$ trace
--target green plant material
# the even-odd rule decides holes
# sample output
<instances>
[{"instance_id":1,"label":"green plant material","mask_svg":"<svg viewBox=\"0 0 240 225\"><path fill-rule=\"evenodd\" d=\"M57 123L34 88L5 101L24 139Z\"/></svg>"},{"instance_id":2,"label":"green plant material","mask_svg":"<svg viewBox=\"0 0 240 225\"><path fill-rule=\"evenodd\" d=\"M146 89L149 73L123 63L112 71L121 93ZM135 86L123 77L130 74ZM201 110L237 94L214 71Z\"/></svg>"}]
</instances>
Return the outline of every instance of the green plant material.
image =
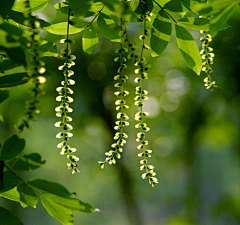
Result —
<instances>
[{"instance_id":1,"label":"green plant material","mask_svg":"<svg viewBox=\"0 0 240 225\"><path fill-rule=\"evenodd\" d=\"M36 169L40 167L44 164L45 164L45 160L42 160L40 155L37 153L30 153L32 154L25 155L18 159L16 163L14 164L13 169L15 171L30 171Z\"/></svg>"},{"instance_id":2,"label":"green plant material","mask_svg":"<svg viewBox=\"0 0 240 225\"><path fill-rule=\"evenodd\" d=\"M84 17L89 10L91 6L91 2L90 1L82 0L71 0L70 3L70 7L73 12L75 16L80 16Z\"/></svg>"},{"instance_id":3,"label":"green plant material","mask_svg":"<svg viewBox=\"0 0 240 225\"><path fill-rule=\"evenodd\" d=\"M82 41L83 48L84 52L88 53L88 54L92 53L93 50L97 47L98 41L98 36L96 31L94 27L95 26L90 25L84 32L83 34Z\"/></svg>"},{"instance_id":4,"label":"green plant material","mask_svg":"<svg viewBox=\"0 0 240 225\"><path fill-rule=\"evenodd\" d=\"M16 0L5 0L7 1L3 0L5 1L1 1L0 14L3 18L6 18L6 14L7 16L9 12L13 5L15 1Z\"/></svg>"},{"instance_id":5,"label":"green plant material","mask_svg":"<svg viewBox=\"0 0 240 225\"><path fill-rule=\"evenodd\" d=\"M9 59L4 59L0 64L0 73L3 73L4 71L20 66L14 63Z\"/></svg>"},{"instance_id":6,"label":"green plant material","mask_svg":"<svg viewBox=\"0 0 240 225\"><path fill-rule=\"evenodd\" d=\"M0 153L1 153L0 159L3 160L8 161L18 156L24 150L25 146L25 139L22 139L20 138L15 134L6 140L6 141L3 145Z\"/></svg>"},{"instance_id":7,"label":"green plant material","mask_svg":"<svg viewBox=\"0 0 240 225\"><path fill-rule=\"evenodd\" d=\"M62 13L68 15L69 7L68 8L68 3L66 2L61 2L54 5L55 10L56 9Z\"/></svg>"},{"instance_id":8,"label":"green plant material","mask_svg":"<svg viewBox=\"0 0 240 225\"><path fill-rule=\"evenodd\" d=\"M62 23L52 24L50 26L42 28L44 29L42 30L48 31L50 33L58 35L66 35L67 33L67 28L68 22L60 22ZM83 27L79 28L71 25L69 25L69 34L75 34L80 32L84 30L84 28Z\"/></svg>"},{"instance_id":9,"label":"green plant material","mask_svg":"<svg viewBox=\"0 0 240 225\"><path fill-rule=\"evenodd\" d=\"M29 0L30 2L30 10L33 11L37 11L41 9L42 9L47 6L48 2L48 0ZM13 6L12 10L20 12L25 13L29 11L29 8L24 7L25 0L19 0L21 1L16 1Z\"/></svg>"},{"instance_id":10,"label":"green plant material","mask_svg":"<svg viewBox=\"0 0 240 225\"><path fill-rule=\"evenodd\" d=\"M200 30L209 31L209 26L210 20L206 18L189 17L185 18L183 18L178 20L177 22L186 27L191 29Z\"/></svg>"},{"instance_id":11,"label":"green plant material","mask_svg":"<svg viewBox=\"0 0 240 225\"><path fill-rule=\"evenodd\" d=\"M239 0L220 0L212 2L211 2L207 4L205 3L201 3L197 4L192 7L193 11L194 11L200 15L207 17L212 15L216 15L216 14L220 13L229 6L234 3L235 4L239 3Z\"/></svg>"},{"instance_id":12,"label":"green plant material","mask_svg":"<svg viewBox=\"0 0 240 225\"><path fill-rule=\"evenodd\" d=\"M63 197L55 195L50 193L45 193L44 191L44 195L48 197L50 199L56 203L65 207L73 212L78 212L91 213L95 212L95 210L90 204L80 201L79 199L73 198L68 197L68 198Z\"/></svg>"},{"instance_id":13,"label":"green plant material","mask_svg":"<svg viewBox=\"0 0 240 225\"><path fill-rule=\"evenodd\" d=\"M120 42L120 36L118 35L119 31L120 30L112 29L110 28L107 23L107 20L110 20L110 16L109 18L108 16L101 13L100 13L97 20L97 24L99 29L105 37L114 42Z\"/></svg>"},{"instance_id":14,"label":"green plant material","mask_svg":"<svg viewBox=\"0 0 240 225\"><path fill-rule=\"evenodd\" d=\"M201 70L202 66L202 61L200 56L198 47L195 41L190 33L184 28L176 24L175 27L176 32L176 36L178 47L185 60L187 64L192 70L196 72L197 75L200 75Z\"/></svg>"},{"instance_id":15,"label":"green plant material","mask_svg":"<svg viewBox=\"0 0 240 225\"><path fill-rule=\"evenodd\" d=\"M28 82L29 80L28 74L26 73L16 73L18 74L7 75L0 77L0 88L12 87L24 84Z\"/></svg>"},{"instance_id":16,"label":"green plant material","mask_svg":"<svg viewBox=\"0 0 240 225\"><path fill-rule=\"evenodd\" d=\"M171 21L167 14L162 10L161 9L158 13L157 17L154 20L151 31L150 45L151 49L151 54L153 57L156 56L160 55L165 49L170 41L171 35L172 30Z\"/></svg>"},{"instance_id":17,"label":"green plant material","mask_svg":"<svg viewBox=\"0 0 240 225\"><path fill-rule=\"evenodd\" d=\"M42 40L42 41L38 49L39 53L41 57L56 57L58 56L57 47L55 43L50 42L46 40ZM33 54L32 50L29 51ZM43 75L45 76L45 72Z\"/></svg>"},{"instance_id":18,"label":"green plant material","mask_svg":"<svg viewBox=\"0 0 240 225\"><path fill-rule=\"evenodd\" d=\"M27 83L30 79L27 72L23 72L25 73L19 73L7 75L0 77L0 88L4 88L17 86L20 85ZM53 74L51 72L47 70L44 74L44 76L49 76Z\"/></svg>"},{"instance_id":19,"label":"green plant material","mask_svg":"<svg viewBox=\"0 0 240 225\"><path fill-rule=\"evenodd\" d=\"M26 67L26 58L24 50L20 47L9 48L1 47L0 46L0 50L1 50L5 51L10 59L14 62L18 64L23 65Z\"/></svg>"},{"instance_id":20,"label":"green plant material","mask_svg":"<svg viewBox=\"0 0 240 225\"><path fill-rule=\"evenodd\" d=\"M0 183L0 193L2 193L12 189L18 185L21 181L16 175L11 172L11 171L8 170L3 173L3 184Z\"/></svg>"},{"instance_id":21,"label":"green plant material","mask_svg":"<svg viewBox=\"0 0 240 225\"><path fill-rule=\"evenodd\" d=\"M23 183L22 183L18 185L17 189L20 195L20 200L24 203L31 207L36 208L37 202L38 202L38 198L36 192L31 188L27 185Z\"/></svg>"},{"instance_id":22,"label":"green plant material","mask_svg":"<svg viewBox=\"0 0 240 225\"><path fill-rule=\"evenodd\" d=\"M81 28L82 30L87 27L87 26L89 23L89 21L86 21L78 17L76 18L74 18L70 21L74 24L71 25L77 28Z\"/></svg>"},{"instance_id":23,"label":"green plant material","mask_svg":"<svg viewBox=\"0 0 240 225\"><path fill-rule=\"evenodd\" d=\"M165 4L164 9L167 10L171 11L171 12L184 14L187 12L185 11L190 11L190 9L185 7L185 5L183 5L181 0L173 0L169 1L169 2Z\"/></svg>"},{"instance_id":24,"label":"green plant material","mask_svg":"<svg viewBox=\"0 0 240 225\"><path fill-rule=\"evenodd\" d=\"M74 218L71 210L57 203L50 198L52 197L45 194L46 193L42 193L41 192L40 197L42 204L49 214L53 217L59 220L62 224L67 225L72 225L74 222Z\"/></svg>"},{"instance_id":25,"label":"green plant material","mask_svg":"<svg viewBox=\"0 0 240 225\"><path fill-rule=\"evenodd\" d=\"M11 224L12 225L23 225L23 223L20 218L14 215L8 210L2 207L0 207L0 224L3 225Z\"/></svg>"},{"instance_id":26,"label":"green plant material","mask_svg":"<svg viewBox=\"0 0 240 225\"><path fill-rule=\"evenodd\" d=\"M17 187L15 187L12 189L7 191L0 194L0 196L1 196L7 199L17 202L19 202L23 208L27 207L28 205L22 202L21 203L20 196L20 195L17 189Z\"/></svg>"},{"instance_id":27,"label":"green plant material","mask_svg":"<svg viewBox=\"0 0 240 225\"><path fill-rule=\"evenodd\" d=\"M63 186L57 183L48 181L47 180L39 179L30 179L32 180L28 180L27 183L37 188L46 192L47 192L63 197L67 197L71 196L71 193Z\"/></svg>"},{"instance_id":28,"label":"green plant material","mask_svg":"<svg viewBox=\"0 0 240 225\"><path fill-rule=\"evenodd\" d=\"M118 0L101 0L102 3L108 7L111 11L115 11L115 9L116 9L118 4L119 4L120 1Z\"/></svg>"},{"instance_id":29,"label":"green plant material","mask_svg":"<svg viewBox=\"0 0 240 225\"><path fill-rule=\"evenodd\" d=\"M142 0L141 3L140 2L135 10L135 14L136 13L140 15L142 15L149 14L153 9L153 1L151 0Z\"/></svg>"},{"instance_id":30,"label":"green plant material","mask_svg":"<svg viewBox=\"0 0 240 225\"><path fill-rule=\"evenodd\" d=\"M6 100L9 96L9 91L7 90L0 90L0 103L1 103Z\"/></svg>"},{"instance_id":31,"label":"green plant material","mask_svg":"<svg viewBox=\"0 0 240 225\"><path fill-rule=\"evenodd\" d=\"M155 2L156 2L161 6L163 7L166 3L170 2L172 0L155 0Z\"/></svg>"},{"instance_id":32,"label":"green plant material","mask_svg":"<svg viewBox=\"0 0 240 225\"><path fill-rule=\"evenodd\" d=\"M9 18L10 18L17 23L21 24L22 25L27 26L24 23L24 21L27 19L25 18L23 13L11 10L10 10L8 14ZM31 16L33 21L36 22L36 21L40 23L40 26L41 28L46 27L51 25L47 22L43 20L36 17Z\"/></svg>"},{"instance_id":33,"label":"green plant material","mask_svg":"<svg viewBox=\"0 0 240 225\"><path fill-rule=\"evenodd\" d=\"M239 3L237 2L233 2L233 3L229 5L225 8L217 15L215 15L213 19L210 22L210 32L213 37L217 35L218 31L221 30L221 29L225 23L226 23L233 13L235 9L235 6Z\"/></svg>"}]
</instances>

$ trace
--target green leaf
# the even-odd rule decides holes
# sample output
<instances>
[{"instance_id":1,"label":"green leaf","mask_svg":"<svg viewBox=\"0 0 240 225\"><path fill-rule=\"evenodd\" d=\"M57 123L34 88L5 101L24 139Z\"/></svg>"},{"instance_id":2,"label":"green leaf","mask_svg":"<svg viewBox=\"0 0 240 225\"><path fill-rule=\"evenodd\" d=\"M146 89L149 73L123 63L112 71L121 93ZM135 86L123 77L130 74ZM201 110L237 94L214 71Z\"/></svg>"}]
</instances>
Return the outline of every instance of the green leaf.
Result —
<instances>
[{"instance_id":1,"label":"green leaf","mask_svg":"<svg viewBox=\"0 0 240 225\"><path fill-rule=\"evenodd\" d=\"M56 9L61 12L61 13L66 14L68 15L69 7L68 8L68 3L66 2L61 2L54 5L55 10Z\"/></svg>"},{"instance_id":2,"label":"green leaf","mask_svg":"<svg viewBox=\"0 0 240 225\"><path fill-rule=\"evenodd\" d=\"M50 42L46 40L42 40L40 46L39 45L38 51L40 55L40 57L56 57L58 56L57 47L55 43ZM34 54L31 48L29 51L29 52L33 54ZM45 77L45 74L44 75Z\"/></svg>"},{"instance_id":3,"label":"green leaf","mask_svg":"<svg viewBox=\"0 0 240 225\"><path fill-rule=\"evenodd\" d=\"M20 195L17 189L17 187L14 187L14 188L5 192L1 193L0 192L0 196L1 196L5 198L13 201L18 202L22 205L23 208L27 207L27 204L26 204L22 202L21 203L20 196Z\"/></svg>"},{"instance_id":4,"label":"green leaf","mask_svg":"<svg viewBox=\"0 0 240 225\"><path fill-rule=\"evenodd\" d=\"M20 66L14 63L9 59L4 59L6 60L2 60L2 62L0 64L0 73L3 73L4 71Z\"/></svg>"},{"instance_id":5,"label":"green leaf","mask_svg":"<svg viewBox=\"0 0 240 225\"><path fill-rule=\"evenodd\" d=\"M1 0L0 15L4 18L6 18L6 14L7 16L9 12L13 5L15 1L16 0L3 0L2 2Z\"/></svg>"},{"instance_id":6,"label":"green leaf","mask_svg":"<svg viewBox=\"0 0 240 225\"><path fill-rule=\"evenodd\" d=\"M38 202L38 198L36 192L31 188L27 185L23 183L19 184L21 185L18 185L17 189L20 195L20 200L26 204L31 207L36 208L37 202Z\"/></svg>"},{"instance_id":7,"label":"green leaf","mask_svg":"<svg viewBox=\"0 0 240 225\"><path fill-rule=\"evenodd\" d=\"M189 17L185 18L183 18L178 20L179 23L186 27L191 29L200 30L209 31L209 26L210 20L206 18Z\"/></svg>"},{"instance_id":8,"label":"green leaf","mask_svg":"<svg viewBox=\"0 0 240 225\"><path fill-rule=\"evenodd\" d=\"M29 80L28 74L26 73L19 73L15 74L7 75L0 77L0 88L17 86L20 85L27 83Z\"/></svg>"},{"instance_id":9,"label":"green leaf","mask_svg":"<svg viewBox=\"0 0 240 225\"><path fill-rule=\"evenodd\" d=\"M72 25L77 28L81 28L82 30L87 27L87 26L89 23L89 21L86 21L78 17L79 18L74 18L70 21L73 23Z\"/></svg>"},{"instance_id":10,"label":"green leaf","mask_svg":"<svg viewBox=\"0 0 240 225\"><path fill-rule=\"evenodd\" d=\"M233 13L235 9L235 7L238 3L239 2L234 2L222 10L219 14L214 16L210 22L210 32L213 37L217 35L218 31L221 30L221 29L225 23L226 23Z\"/></svg>"},{"instance_id":11,"label":"green leaf","mask_svg":"<svg viewBox=\"0 0 240 225\"><path fill-rule=\"evenodd\" d=\"M46 192L47 192L60 196L64 197L68 197L71 196L71 193L63 186L57 183L48 181L47 180L39 179L31 179L33 180L28 180L27 183L37 188Z\"/></svg>"},{"instance_id":12,"label":"green leaf","mask_svg":"<svg viewBox=\"0 0 240 225\"><path fill-rule=\"evenodd\" d=\"M202 62L198 48L196 43L191 34L184 28L177 25L175 25L177 42L179 48L187 64L191 69L195 71L197 75L200 75L201 70L202 66Z\"/></svg>"},{"instance_id":13,"label":"green leaf","mask_svg":"<svg viewBox=\"0 0 240 225\"><path fill-rule=\"evenodd\" d=\"M31 11L37 11L47 6L48 2L48 0L29 0L30 2L30 7ZM26 9L24 6L24 4L26 0L19 0L21 1L16 1L13 6L12 10L24 13L29 11L29 9Z\"/></svg>"},{"instance_id":14,"label":"green leaf","mask_svg":"<svg viewBox=\"0 0 240 225\"><path fill-rule=\"evenodd\" d=\"M79 16L83 16L84 17L89 10L91 6L91 2L90 1L82 0L71 0L70 2L70 6L75 15Z\"/></svg>"},{"instance_id":15,"label":"green leaf","mask_svg":"<svg viewBox=\"0 0 240 225\"><path fill-rule=\"evenodd\" d=\"M171 21L167 14L162 9L160 12L159 10L157 17L154 19L153 24L151 30L151 36L150 40L151 52L152 56L157 56L161 54L165 49L170 41L172 28L171 23Z\"/></svg>"},{"instance_id":16,"label":"green leaf","mask_svg":"<svg viewBox=\"0 0 240 225\"><path fill-rule=\"evenodd\" d=\"M179 13L180 12L184 12L183 6L182 5L181 0L171 0L171 1L166 4L165 3L164 9L166 9L170 11Z\"/></svg>"},{"instance_id":17,"label":"green leaf","mask_svg":"<svg viewBox=\"0 0 240 225\"><path fill-rule=\"evenodd\" d=\"M10 190L17 186L21 181L20 179L16 177L17 176L13 174L13 173L8 170L3 173L3 184L0 183L0 193L2 193Z\"/></svg>"},{"instance_id":18,"label":"green leaf","mask_svg":"<svg viewBox=\"0 0 240 225\"><path fill-rule=\"evenodd\" d=\"M42 160L40 155L37 153L30 153L32 154L25 155L18 159L16 163L14 164L13 169L15 171L30 171L38 168L42 166L45 162L45 160Z\"/></svg>"},{"instance_id":19,"label":"green leaf","mask_svg":"<svg viewBox=\"0 0 240 225\"><path fill-rule=\"evenodd\" d=\"M155 0L159 5L163 7L166 3L170 2L172 0Z\"/></svg>"},{"instance_id":20,"label":"green leaf","mask_svg":"<svg viewBox=\"0 0 240 225\"><path fill-rule=\"evenodd\" d=\"M0 90L0 103L6 100L9 96L9 91L7 90Z\"/></svg>"},{"instance_id":21,"label":"green leaf","mask_svg":"<svg viewBox=\"0 0 240 225\"><path fill-rule=\"evenodd\" d=\"M25 26L24 23L24 21L27 19L25 18L23 13L11 10L10 10L8 14L9 18L10 18L14 21ZM47 22L43 20L36 17L31 16L31 17L34 22L37 21L40 23L40 27L46 27L51 25Z\"/></svg>"},{"instance_id":22,"label":"green leaf","mask_svg":"<svg viewBox=\"0 0 240 225\"><path fill-rule=\"evenodd\" d=\"M60 205L51 199L47 193L42 193L41 192L40 197L42 204L49 214L53 217L59 220L62 224L67 225L72 225L74 222L74 216L73 218L72 210L68 209L65 207L61 205Z\"/></svg>"},{"instance_id":23,"label":"green leaf","mask_svg":"<svg viewBox=\"0 0 240 225\"><path fill-rule=\"evenodd\" d=\"M1 50L5 51L10 59L14 62L18 64L26 66L26 58L24 50L20 47L9 48L1 47L0 46L0 50Z\"/></svg>"},{"instance_id":24,"label":"green leaf","mask_svg":"<svg viewBox=\"0 0 240 225\"><path fill-rule=\"evenodd\" d=\"M20 218L11 213L10 211L2 207L0 207L0 224L3 225L9 225L7 224L16 225L23 225L23 223Z\"/></svg>"},{"instance_id":25,"label":"green leaf","mask_svg":"<svg viewBox=\"0 0 240 225\"><path fill-rule=\"evenodd\" d=\"M107 24L106 20L109 19L110 21L110 17L109 17L106 15L104 15L104 18L102 13L100 13L97 20L97 24L99 29L105 37L114 42L120 42L120 38L118 34L119 32L119 30L113 29L110 28Z\"/></svg>"},{"instance_id":26,"label":"green leaf","mask_svg":"<svg viewBox=\"0 0 240 225\"><path fill-rule=\"evenodd\" d=\"M239 4L239 0L219 0L217 1L211 2L207 4L205 3L201 3L197 4L192 7L193 11L195 11L197 13L206 17L217 14L221 12L226 8L233 3L237 4L238 2Z\"/></svg>"},{"instance_id":27,"label":"green leaf","mask_svg":"<svg viewBox=\"0 0 240 225\"><path fill-rule=\"evenodd\" d=\"M62 23L52 24L50 26L42 28L44 29L42 30L48 31L50 33L58 35L67 35L67 27L68 23L66 22L60 22ZM70 25L69 26L69 34L75 34L80 32L85 29L83 28L78 28L74 26Z\"/></svg>"},{"instance_id":28,"label":"green leaf","mask_svg":"<svg viewBox=\"0 0 240 225\"><path fill-rule=\"evenodd\" d=\"M84 32L83 34L82 41L83 48L84 52L85 52L89 54L97 47L98 42L98 38L96 30L95 30L94 26L90 25Z\"/></svg>"},{"instance_id":29,"label":"green leaf","mask_svg":"<svg viewBox=\"0 0 240 225\"><path fill-rule=\"evenodd\" d=\"M25 139L22 139L20 138L15 134L8 139L6 141L3 145L0 154L1 152L1 156L0 159L8 161L18 156L24 150L25 146Z\"/></svg>"},{"instance_id":30,"label":"green leaf","mask_svg":"<svg viewBox=\"0 0 240 225\"><path fill-rule=\"evenodd\" d=\"M44 194L50 198L50 199L59 204L73 211L74 212L78 212L91 213L95 212L95 210L90 204L83 202L78 199L74 198L68 198L62 197L48 193L46 193Z\"/></svg>"},{"instance_id":31,"label":"green leaf","mask_svg":"<svg viewBox=\"0 0 240 225\"><path fill-rule=\"evenodd\" d=\"M138 4L137 8L135 10L136 13L141 15L145 15L146 14L151 13L151 12L153 9L153 1L151 0L142 0L142 2Z\"/></svg>"}]
</instances>

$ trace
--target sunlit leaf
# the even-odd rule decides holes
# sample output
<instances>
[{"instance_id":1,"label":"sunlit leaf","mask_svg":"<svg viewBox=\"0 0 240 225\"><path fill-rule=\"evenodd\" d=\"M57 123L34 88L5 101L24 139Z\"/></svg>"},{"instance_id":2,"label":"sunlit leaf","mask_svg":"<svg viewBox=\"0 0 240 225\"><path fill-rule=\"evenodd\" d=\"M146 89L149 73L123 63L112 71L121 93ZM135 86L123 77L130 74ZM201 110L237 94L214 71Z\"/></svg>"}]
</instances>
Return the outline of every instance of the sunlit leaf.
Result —
<instances>
[{"instance_id":1,"label":"sunlit leaf","mask_svg":"<svg viewBox=\"0 0 240 225\"><path fill-rule=\"evenodd\" d=\"M104 36L110 40L114 42L119 42L120 40L120 38L118 34L119 30L115 29L111 29L107 24L107 20L106 22L107 19L111 20L110 19L106 14L103 18L103 16L101 13L98 17L97 22L98 27Z\"/></svg>"},{"instance_id":2,"label":"sunlit leaf","mask_svg":"<svg viewBox=\"0 0 240 225\"><path fill-rule=\"evenodd\" d=\"M1 152L1 159L4 160L8 161L18 156L24 150L25 146L25 139L22 139L20 138L15 134L6 140L2 147Z\"/></svg>"},{"instance_id":3,"label":"sunlit leaf","mask_svg":"<svg viewBox=\"0 0 240 225\"><path fill-rule=\"evenodd\" d=\"M53 24L47 27L44 27L43 30L48 31L50 33L58 35L67 35L67 29L68 23L66 22L60 22L62 23ZM85 28L78 28L74 26L70 25L69 26L69 34L75 34L80 32Z\"/></svg>"},{"instance_id":4,"label":"sunlit leaf","mask_svg":"<svg viewBox=\"0 0 240 225\"><path fill-rule=\"evenodd\" d=\"M233 13L235 9L235 6L239 3L237 2L233 2L233 3L229 5L225 8L217 15L216 14L210 22L210 32L213 37L217 35L218 31L222 28L222 26L226 23Z\"/></svg>"},{"instance_id":5,"label":"sunlit leaf","mask_svg":"<svg viewBox=\"0 0 240 225\"><path fill-rule=\"evenodd\" d=\"M184 28L177 25L175 25L176 33L176 37L178 45L178 47L180 50L187 64L192 70L196 72L197 75L200 75L201 70L202 66L202 62L197 45L191 34Z\"/></svg>"},{"instance_id":6,"label":"sunlit leaf","mask_svg":"<svg viewBox=\"0 0 240 225\"><path fill-rule=\"evenodd\" d=\"M196 12L201 15L203 15L207 17L211 15L215 15L221 12L226 8L233 3L236 4L240 1L238 0L219 0L217 1L207 3L209 4L204 3L200 3L193 6L192 9Z\"/></svg>"},{"instance_id":7,"label":"sunlit leaf","mask_svg":"<svg viewBox=\"0 0 240 225\"><path fill-rule=\"evenodd\" d=\"M89 54L97 47L98 41L98 36L96 31L94 27L95 26L90 25L84 32L83 34L82 41L83 48L84 52L88 53Z\"/></svg>"},{"instance_id":8,"label":"sunlit leaf","mask_svg":"<svg viewBox=\"0 0 240 225\"><path fill-rule=\"evenodd\" d=\"M95 210L90 204L83 202L78 199L74 198L68 198L62 197L48 193L45 193L49 198L59 204L73 211L74 212L78 212L91 213L95 212Z\"/></svg>"},{"instance_id":9,"label":"sunlit leaf","mask_svg":"<svg viewBox=\"0 0 240 225\"><path fill-rule=\"evenodd\" d=\"M17 187L14 187L14 188L5 192L1 193L0 192L0 196L1 196L5 198L16 202L20 202L20 203L24 208L27 207L27 204L26 204L22 202L21 203L20 196L20 195L17 189Z\"/></svg>"},{"instance_id":10,"label":"sunlit leaf","mask_svg":"<svg viewBox=\"0 0 240 225\"><path fill-rule=\"evenodd\" d=\"M23 225L23 223L20 218L11 213L10 211L2 207L0 207L0 224L3 225L11 224L12 225Z\"/></svg>"},{"instance_id":11,"label":"sunlit leaf","mask_svg":"<svg viewBox=\"0 0 240 225\"><path fill-rule=\"evenodd\" d=\"M74 218L72 212L72 210L68 209L65 207L59 204L52 200L50 196L46 193L41 192L40 197L42 204L49 214L53 217L59 220L62 224L67 225L72 225L74 222Z\"/></svg>"},{"instance_id":12,"label":"sunlit leaf","mask_svg":"<svg viewBox=\"0 0 240 225\"><path fill-rule=\"evenodd\" d=\"M30 7L31 11L37 11L47 6L48 2L48 0L29 0L30 2ZM29 11L29 9L27 9L24 7L24 3L27 1L24 0L18 0L20 1L16 1L13 6L12 10L24 13Z\"/></svg>"},{"instance_id":13,"label":"sunlit leaf","mask_svg":"<svg viewBox=\"0 0 240 225\"><path fill-rule=\"evenodd\" d=\"M32 188L27 185L23 183L19 184L21 185L18 185L17 189L20 195L20 200L26 204L31 207L36 208L36 205L38 201L38 198L36 193Z\"/></svg>"},{"instance_id":14,"label":"sunlit leaf","mask_svg":"<svg viewBox=\"0 0 240 225\"><path fill-rule=\"evenodd\" d=\"M210 20L206 18L190 17L186 17L188 18L183 18L178 20L179 23L186 27L191 29L200 30L209 31L209 26Z\"/></svg>"},{"instance_id":15,"label":"sunlit leaf","mask_svg":"<svg viewBox=\"0 0 240 225\"><path fill-rule=\"evenodd\" d=\"M165 49L170 41L172 28L171 23L171 21L167 14L162 10L160 12L159 10L157 17L154 19L151 31L151 36L150 40L151 52L152 56L157 56L161 54Z\"/></svg>"},{"instance_id":16,"label":"sunlit leaf","mask_svg":"<svg viewBox=\"0 0 240 225\"><path fill-rule=\"evenodd\" d=\"M61 13L66 14L68 15L69 7L68 8L68 3L66 2L61 2L54 5L55 10L56 9L61 12Z\"/></svg>"},{"instance_id":17,"label":"sunlit leaf","mask_svg":"<svg viewBox=\"0 0 240 225\"><path fill-rule=\"evenodd\" d=\"M42 160L40 155L37 153L31 153L31 154L20 157L14 165L13 168L14 171L30 171L38 168L42 166L45 162L45 160Z\"/></svg>"}]
</instances>

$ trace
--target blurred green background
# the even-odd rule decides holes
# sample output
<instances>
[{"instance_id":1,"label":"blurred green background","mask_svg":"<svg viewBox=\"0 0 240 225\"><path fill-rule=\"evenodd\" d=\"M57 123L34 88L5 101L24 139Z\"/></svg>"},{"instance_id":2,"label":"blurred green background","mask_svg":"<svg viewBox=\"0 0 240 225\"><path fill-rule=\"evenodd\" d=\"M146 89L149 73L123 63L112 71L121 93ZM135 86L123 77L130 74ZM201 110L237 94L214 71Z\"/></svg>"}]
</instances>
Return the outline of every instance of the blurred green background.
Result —
<instances>
[{"instance_id":1,"label":"blurred green background","mask_svg":"<svg viewBox=\"0 0 240 225\"><path fill-rule=\"evenodd\" d=\"M221 89L205 90L203 80L205 76L204 72L199 77L187 67L173 37L165 52L159 58L151 58L150 54L145 52L146 59L152 66L148 80L144 81L144 86L149 92L149 98L144 107L150 114L146 121L152 130L145 135L153 152L152 157L149 161L155 168L159 184L152 188L147 181L141 179L135 139L137 131L134 127L135 121L130 118L130 126L125 130L129 137L125 146L122 159L113 166L106 165L105 169L101 170L97 162L105 159L104 152L110 150L110 146L113 142L115 115L114 77L119 65L112 60L116 57L115 50L120 44L110 42L99 33L99 45L92 55L88 55L82 51L80 34L72 36L77 43L71 48L76 57L74 95L72 121L74 137L70 141L70 145L77 148L77 155L80 159L79 164L80 174L71 175L66 166L67 159L59 154L58 141L55 136L60 130L53 125L58 121L54 108L59 105L55 100L57 94L56 90L63 76L57 68L63 61L59 58L45 58L47 68L54 74L46 79L45 94L42 98L41 113L33 124L33 131L26 130L19 135L27 140L25 153L39 152L47 162L42 168L22 175L25 179L42 178L61 183L82 200L101 210L101 212L92 214L75 214L75 224L97 225L183 225L240 224L240 87L240 12L236 11L234 15L229 21L230 28L220 32L211 44L215 54L212 78ZM10 98L1 104L0 112L4 118L4 123L0 123L0 139L2 143L15 132L14 126L23 115L25 102L29 97L28 90L32 84L26 84L18 87L10 88ZM18 204L0 198L0 203L20 217L26 225L39 225L46 224L57 225L61 223L50 217L39 202L37 209L29 208L24 209ZM129 81L125 89L131 93L126 99L130 107L127 113L133 119L137 109L133 102L135 85L133 81L135 76L131 60L125 74L129 74ZM129 24L129 38L137 44L141 44L137 36L141 34L141 25ZM60 21L65 19L55 14L51 4L37 14L47 16L48 20ZM40 35L55 42L59 37L44 32ZM200 47L200 32L191 32ZM62 47L58 45L59 52Z\"/></svg>"}]
</instances>

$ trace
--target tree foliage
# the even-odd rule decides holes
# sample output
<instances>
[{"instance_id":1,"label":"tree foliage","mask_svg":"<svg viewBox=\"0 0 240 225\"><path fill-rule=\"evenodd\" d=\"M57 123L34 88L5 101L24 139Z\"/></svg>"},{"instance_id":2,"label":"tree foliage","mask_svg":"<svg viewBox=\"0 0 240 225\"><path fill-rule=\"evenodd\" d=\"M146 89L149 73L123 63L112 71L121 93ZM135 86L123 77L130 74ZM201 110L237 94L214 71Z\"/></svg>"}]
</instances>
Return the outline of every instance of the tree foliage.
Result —
<instances>
[{"instance_id":1,"label":"tree foliage","mask_svg":"<svg viewBox=\"0 0 240 225\"><path fill-rule=\"evenodd\" d=\"M148 164L148 159L153 151L147 148L146 134L150 129L145 122L148 112L143 111L143 101L148 99L148 91L143 89L144 80L148 78L147 74L151 66L144 58L145 52L150 51L152 57L156 57L164 53L171 39L175 39L180 52L188 67L198 75L203 71L208 75L204 80L207 90L218 86L211 79L213 56L212 49L209 45L213 36L217 36L218 32L228 28L227 22L239 4L239 0L204 1L198 0L142 0L138 1L112 0L94 0L90 1L80 0L69 0L56 3L53 7L59 18L49 22L47 18L37 13L50 3L44 0L1 1L0 18L0 103L7 101L11 87L22 86L28 83L32 83L30 100L26 103L26 113L16 127L20 133L26 128L32 129L31 123L40 112L43 89L47 76L52 76L51 68L45 68L45 63L50 57L61 58L63 63L59 68L63 73L63 80L57 89L59 106L55 109L58 117L62 120L54 124L62 130L56 135L63 140L57 145L61 150L60 155L66 155L69 161L68 168L72 169L72 173L79 172L77 162L79 158L73 154L77 148L71 148L68 141L72 135L72 119L69 115L73 109L69 106L73 101L71 85L75 85L75 81L71 77L75 71L70 68L75 65L75 55L71 55L71 45L80 40L72 38L73 34L81 33L82 50L89 55L94 52L101 41L99 37L101 34L112 42L119 44L116 54L115 62L119 63L119 68L115 77L116 82L115 87L120 89L114 94L119 98L116 102L117 120L114 128L117 132L114 137L115 142L111 146L111 150L105 153L106 159L98 162L103 169L105 163L115 164L121 157L127 136L124 129L129 125L127 113L128 106L125 99L129 92L125 90L128 77L125 73L128 61L134 63L136 77L134 82L138 84L135 91L135 104L139 110L135 117L136 122L135 127L140 130L137 134L137 138L140 161L140 170L143 170L142 179L147 178L152 186L158 183L153 165ZM46 163L38 152L24 155L26 140L13 133L0 147L0 196L15 202L19 202L22 207L37 207L39 197L42 204L48 213L63 224L74 224L73 212L79 212L92 213L96 211L91 205L82 201L60 184L43 179L35 179L24 180L19 173L31 171L39 168ZM140 51L140 56L137 52L137 46L130 39L128 33L128 24L139 24L142 28ZM22 220L4 208L0 206L0 224L23 224ZM204 35L202 39L202 51L198 46L197 41L193 37L191 30L201 31ZM43 32L54 34L57 41L53 43ZM58 53L58 42L62 43L65 47Z\"/></svg>"}]
</instances>

